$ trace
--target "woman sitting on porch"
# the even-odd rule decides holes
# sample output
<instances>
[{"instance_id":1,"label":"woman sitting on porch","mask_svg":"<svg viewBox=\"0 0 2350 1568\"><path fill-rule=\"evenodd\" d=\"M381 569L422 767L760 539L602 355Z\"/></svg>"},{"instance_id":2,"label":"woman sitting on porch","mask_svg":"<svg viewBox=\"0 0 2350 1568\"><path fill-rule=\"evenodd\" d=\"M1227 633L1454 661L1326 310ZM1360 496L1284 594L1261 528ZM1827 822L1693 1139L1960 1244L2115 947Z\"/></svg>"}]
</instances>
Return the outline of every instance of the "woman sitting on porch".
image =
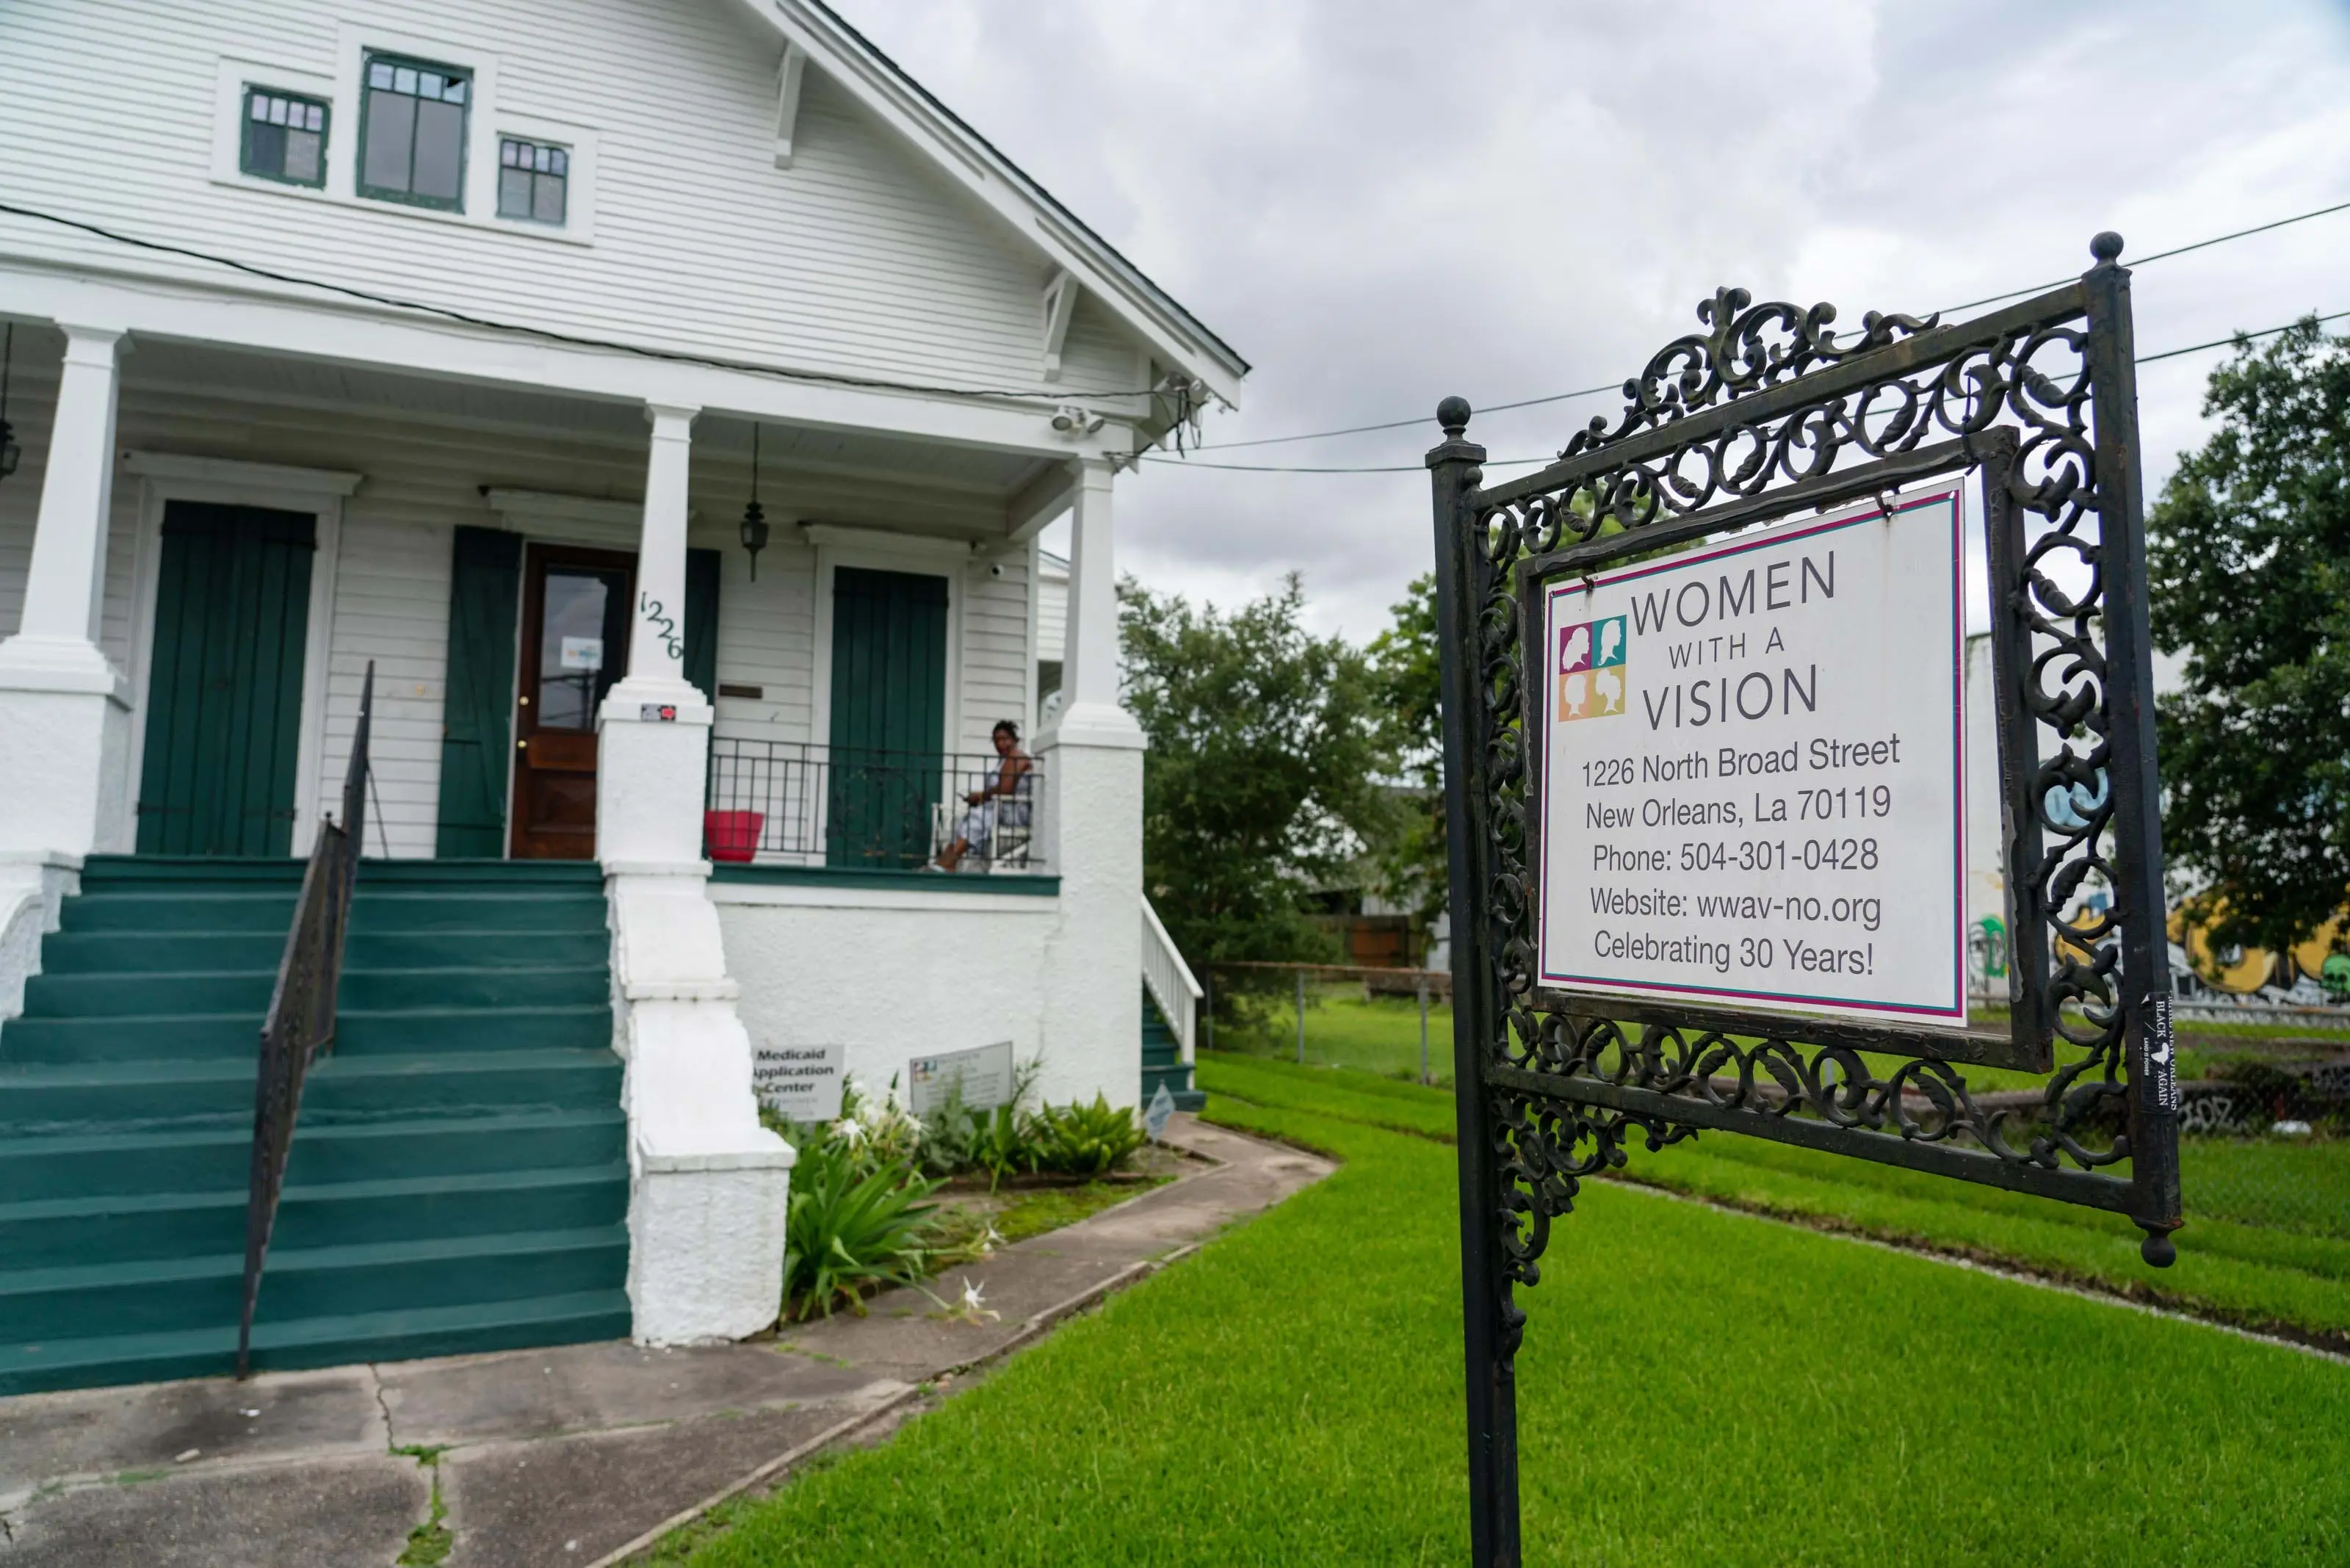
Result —
<instances>
[{"instance_id":1,"label":"woman sitting on porch","mask_svg":"<svg viewBox=\"0 0 2350 1568\"><path fill-rule=\"evenodd\" d=\"M1007 719L995 724L991 740L1001 762L993 781L963 797L967 806L953 843L940 854L935 865L938 869L954 873L966 855L976 853L983 859L993 857L998 832L1006 829L1024 829L1029 824L1033 760L1020 748L1017 724Z\"/></svg>"}]
</instances>

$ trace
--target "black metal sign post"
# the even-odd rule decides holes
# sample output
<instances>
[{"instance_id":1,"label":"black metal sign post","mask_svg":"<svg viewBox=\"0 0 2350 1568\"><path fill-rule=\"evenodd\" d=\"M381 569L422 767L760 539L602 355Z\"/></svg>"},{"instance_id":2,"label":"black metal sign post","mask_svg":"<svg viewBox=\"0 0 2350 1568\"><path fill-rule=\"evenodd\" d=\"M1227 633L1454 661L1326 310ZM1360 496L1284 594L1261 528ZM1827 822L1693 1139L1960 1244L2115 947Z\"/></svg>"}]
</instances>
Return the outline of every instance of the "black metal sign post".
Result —
<instances>
[{"instance_id":1,"label":"black metal sign post","mask_svg":"<svg viewBox=\"0 0 2350 1568\"><path fill-rule=\"evenodd\" d=\"M1840 338L1831 306L1755 305L1739 289L1700 304L1702 330L1668 344L1631 382L1617 422L1596 419L1541 472L1488 486L1463 400L1440 405L1444 441L1430 451L1443 692L1472 1562L1508 1568L1520 1561L1513 1362L1525 1320L1512 1293L1537 1282L1552 1221L1570 1211L1582 1179L1625 1164L1632 1133L1653 1151L1704 1130L1749 1134L2118 1212L2143 1228L2145 1261L2168 1265L2180 1201L2129 290L2117 234L2092 241L2096 265L2077 282L1956 325L1871 312L1858 334ZM1905 484L1970 471L1978 477L1988 550L2011 953L2009 1027L1959 1030L1544 985L1535 958L1544 711L1542 590L1631 559L1781 518L1890 495ZM1980 1106L1960 1069L1970 1062L2045 1074L2044 1090L2027 1108Z\"/></svg>"}]
</instances>

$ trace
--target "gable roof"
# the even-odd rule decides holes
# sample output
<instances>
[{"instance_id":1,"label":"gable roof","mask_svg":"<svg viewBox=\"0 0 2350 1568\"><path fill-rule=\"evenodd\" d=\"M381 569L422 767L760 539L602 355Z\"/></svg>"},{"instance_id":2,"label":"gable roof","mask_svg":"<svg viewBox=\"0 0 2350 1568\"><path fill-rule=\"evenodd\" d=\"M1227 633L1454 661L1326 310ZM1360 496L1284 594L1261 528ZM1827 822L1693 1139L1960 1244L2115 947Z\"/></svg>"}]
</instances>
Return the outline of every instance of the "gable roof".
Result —
<instances>
[{"instance_id":1,"label":"gable roof","mask_svg":"<svg viewBox=\"0 0 2350 1568\"><path fill-rule=\"evenodd\" d=\"M933 159L949 178L971 192L1153 347L1159 358L1204 382L1213 396L1236 405L1241 381L1251 367L1238 353L821 0L743 0L814 66Z\"/></svg>"}]
</instances>

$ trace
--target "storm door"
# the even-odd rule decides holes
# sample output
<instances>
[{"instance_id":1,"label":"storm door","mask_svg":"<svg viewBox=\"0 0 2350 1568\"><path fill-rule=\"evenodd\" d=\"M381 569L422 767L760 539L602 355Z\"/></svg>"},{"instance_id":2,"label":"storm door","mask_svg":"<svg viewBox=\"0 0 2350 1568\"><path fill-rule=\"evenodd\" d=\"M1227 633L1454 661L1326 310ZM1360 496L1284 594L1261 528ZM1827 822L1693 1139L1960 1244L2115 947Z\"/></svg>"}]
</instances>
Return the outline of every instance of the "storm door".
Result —
<instances>
[{"instance_id":1,"label":"storm door","mask_svg":"<svg viewBox=\"0 0 2350 1568\"><path fill-rule=\"evenodd\" d=\"M605 694L625 674L636 562L632 554L532 545L525 555L511 822L511 854L517 858L592 859L595 856L598 744L596 717Z\"/></svg>"},{"instance_id":2,"label":"storm door","mask_svg":"<svg viewBox=\"0 0 2350 1568\"><path fill-rule=\"evenodd\" d=\"M931 854L932 805L940 799L943 758L948 588L943 576L842 567L835 572L831 652L827 843L827 864L905 869L920 867Z\"/></svg>"},{"instance_id":3,"label":"storm door","mask_svg":"<svg viewBox=\"0 0 2350 1568\"><path fill-rule=\"evenodd\" d=\"M174 501L167 504L162 526L136 839L139 853L215 857L282 857L289 854L293 830L316 519L308 514L260 508Z\"/></svg>"}]
</instances>

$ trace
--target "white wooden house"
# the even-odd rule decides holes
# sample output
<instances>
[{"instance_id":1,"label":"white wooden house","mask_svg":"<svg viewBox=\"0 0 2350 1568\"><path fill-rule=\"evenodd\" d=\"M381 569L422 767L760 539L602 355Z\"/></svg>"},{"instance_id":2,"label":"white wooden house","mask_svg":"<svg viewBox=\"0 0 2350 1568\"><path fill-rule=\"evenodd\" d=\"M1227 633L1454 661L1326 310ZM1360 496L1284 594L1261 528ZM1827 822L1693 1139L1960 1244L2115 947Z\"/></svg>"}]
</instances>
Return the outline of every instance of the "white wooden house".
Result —
<instances>
[{"instance_id":1,"label":"white wooden house","mask_svg":"<svg viewBox=\"0 0 2350 1568\"><path fill-rule=\"evenodd\" d=\"M753 1332L775 1315L789 1148L755 1118L756 1054L825 1053L875 1086L936 1055L1009 1041L1047 1099L1140 1100L1144 979L1189 1033L1181 964L1149 942L1139 869L1140 733L1117 701L1112 494L1120 463L1206 405L1234 402L1246 364L1177 303L816 0L587 0L529 9L464 0L14 0L0 10L0 320L8 337L0 530L0 1391L219 1368L242 1242L256 1039L305 853L338 799L371 667L370 803L335 1050L312 1071L254 1335L260 1362L284 1366L622 1334L662 1343ZM993 781L997 722L1016 723L1036 771L955 876L920 868L958 830L956 794ZM1045 628L1037 531L1071 514L1066 630ZM1064 699L1040 733L1038 675L1049 656Z\"/></svg>"}]
</instances>

